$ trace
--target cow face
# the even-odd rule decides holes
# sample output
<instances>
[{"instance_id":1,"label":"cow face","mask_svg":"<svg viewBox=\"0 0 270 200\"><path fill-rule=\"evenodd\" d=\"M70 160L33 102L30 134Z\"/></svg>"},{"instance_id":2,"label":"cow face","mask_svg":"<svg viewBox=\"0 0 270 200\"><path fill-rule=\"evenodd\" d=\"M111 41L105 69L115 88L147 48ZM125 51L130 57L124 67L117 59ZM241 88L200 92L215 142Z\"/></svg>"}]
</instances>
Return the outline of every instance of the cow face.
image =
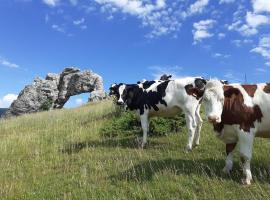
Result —
<instances>
[{"instance_id":1,"label":"cow face","mask_svg":"<svg viewBox=\"0 0 270 200\"><path fill-rule=\"evenodd\" d=\"M215 124L221 122L221 117L223 109L224 102L224 98L223 85L220 81L216 80L210 80L206 85L203 97L203 100L205 105L206 115L209 121L210 122Z\"/></svg>"}]
</instances>

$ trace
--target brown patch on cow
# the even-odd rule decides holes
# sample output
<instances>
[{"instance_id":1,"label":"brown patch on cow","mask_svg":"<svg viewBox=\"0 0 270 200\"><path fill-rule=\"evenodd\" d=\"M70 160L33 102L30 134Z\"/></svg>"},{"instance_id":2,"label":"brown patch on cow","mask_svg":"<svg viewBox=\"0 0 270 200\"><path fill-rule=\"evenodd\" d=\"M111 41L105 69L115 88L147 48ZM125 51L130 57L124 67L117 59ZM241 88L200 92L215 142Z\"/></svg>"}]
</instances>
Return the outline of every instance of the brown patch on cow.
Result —
<instances>
[{"instance_id":1,"label":"brown patch on cow","mask_svg":"<svg viewBox=\"0 0 270 200\"><path fill-rule=\"evenodd\" d=\"M257 85L240 85L243 87L250 97L254 97L254 95L256 91L257 87Z\"/></svg>"},{"instance_id":2,"label":"brown patch on cow","mask_svg":"<svg viewBox=\"0 0 270 200\"><path fill-rule=\"evenodd\" d=\"M227 155L233 151L237 143L229 143L231 144L226 144L226 153Z\"/></svg>"},{"instance_id":3,"label":"brown patch on cow","mask_svg":"<svg viewBox=\"0 0 270 200\"><path fill-rule=\"evenodd\" d=\"M245 105L243 95L239 89L229 85L223 87L224 93L224 98L225 96L223 110L221 117L221 123L214 125L214 130L219 132L223 130L224 125L240 125L240 129L244 130L245 132L249 132L250 128L254 128L254 122L256 121L261 122L261 118L263 117L260 107L257 105L250 107Z\"/></svg>"},{"instance_id":4,"label":"brown patch on cow","mask_svg":"<svg viewBox=\"0 0 270 200\"><path fill-rule=\"evenodd\" d=\"M270 83L267 83L263 90L265 93L270 93Z\"/></svg>"}]
</instances>

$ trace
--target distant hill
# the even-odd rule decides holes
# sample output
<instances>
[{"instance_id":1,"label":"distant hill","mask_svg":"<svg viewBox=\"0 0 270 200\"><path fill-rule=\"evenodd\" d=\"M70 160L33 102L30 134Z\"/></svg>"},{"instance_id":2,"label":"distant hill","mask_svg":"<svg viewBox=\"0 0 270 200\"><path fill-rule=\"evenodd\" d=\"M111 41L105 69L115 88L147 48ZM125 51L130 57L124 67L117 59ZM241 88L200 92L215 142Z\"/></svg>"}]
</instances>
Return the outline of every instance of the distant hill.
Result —
<instances>
[{"instance_id":1,"label":"distant hill","mask_svg":"<svg viewBox=\"0 0 270 200\"><path fill-rule=\"evenodd\" d=\"M0 117L9 109L7 108L0 108Z\"/></svg>"}]
</instances>

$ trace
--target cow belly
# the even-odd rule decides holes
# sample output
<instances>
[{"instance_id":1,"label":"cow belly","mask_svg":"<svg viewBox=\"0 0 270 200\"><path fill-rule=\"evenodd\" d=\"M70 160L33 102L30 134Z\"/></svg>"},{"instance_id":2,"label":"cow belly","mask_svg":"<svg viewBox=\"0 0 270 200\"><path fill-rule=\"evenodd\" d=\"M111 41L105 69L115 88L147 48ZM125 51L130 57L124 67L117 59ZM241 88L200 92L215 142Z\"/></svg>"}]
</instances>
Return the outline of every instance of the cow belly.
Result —
<instances>
[{"instance_id":1,"label":"cow belly","mask_svg":"<svg viewBox=\"0 0 270 200\"><path fill-rule=\"evenodd\" d=\"M256 132L256 133L255 137L268 138L270 138L270 130L265 131L267 130L263 131L260 131Z\"/></svg>"},{"instance_id":2,"label":"cow belly","mask_svg":"<svg viewBox=\"0 0 270 200\"><path fill-rule=\"evenodd\" d=\"M180 113L181 111L181 109L177 106L173 106L175 107L169 107L171 108L165 107L161 108L160 107L158 111L156 111L152 109L150 110L149 115L151 117L157 116L158 117L172 117Z\"/></svg>"}]
</instances>

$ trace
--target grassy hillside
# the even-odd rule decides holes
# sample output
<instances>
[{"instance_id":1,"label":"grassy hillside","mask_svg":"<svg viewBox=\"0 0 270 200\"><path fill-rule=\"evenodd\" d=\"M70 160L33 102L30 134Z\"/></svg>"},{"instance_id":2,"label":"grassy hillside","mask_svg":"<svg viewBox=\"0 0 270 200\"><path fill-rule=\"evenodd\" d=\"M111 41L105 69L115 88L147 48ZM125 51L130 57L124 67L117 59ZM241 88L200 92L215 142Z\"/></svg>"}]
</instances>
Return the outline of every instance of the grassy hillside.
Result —
<instances>
[{"instance_id":1,"label":"grassy hillside","mask_svg":"<svg viewBox=\"0 0 270 200\"><path fill-rule=\"evenodd\" d=\"M134 142L135 138L131 136L115 139L101 139L99 131L105 123L113 117L114 108L111 102L107 101L101 103L88 105L75 109L47 112L25 116L0 122L0 199L111 199L227 199L270 199L270 144L268 140L257 139L254 145L254 154L252 162L252 170L255 180L251 187L244 187L239 184L242 176L239 165L238 155L235 159L234 170L231 177L223 175L221 171L224 165L224 144L216 139L209 124L205 123L202 130L201 145L191 153L187 154L183 152L187 139L187 133L186 129L177 134L172 134L166 137L152 137L148 148L144 150L137 149Z\"/></svg>"}]
</instances>

